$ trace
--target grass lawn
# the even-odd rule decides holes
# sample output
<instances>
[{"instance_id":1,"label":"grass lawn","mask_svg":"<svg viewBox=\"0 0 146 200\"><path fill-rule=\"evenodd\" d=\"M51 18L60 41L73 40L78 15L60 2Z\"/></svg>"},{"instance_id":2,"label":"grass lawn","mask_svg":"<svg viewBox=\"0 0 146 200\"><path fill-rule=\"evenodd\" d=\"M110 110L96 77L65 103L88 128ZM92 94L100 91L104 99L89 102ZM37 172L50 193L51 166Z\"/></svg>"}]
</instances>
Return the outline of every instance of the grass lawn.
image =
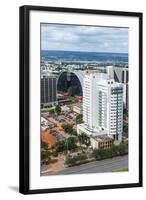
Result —
<instances>
[{"instance_id":1,"label":"grass lawn","mask_svg":"<svg viewBox=\"0 0 146 200\"><path fill-rule=\"evenodd\" d=\"M47 108L42 108L41 111L42 113L47 112L48 112L55 109L55 107L51 107Z\"/></svg>"},{"instance_id":2,"label":"grass lawn","mask_svg":"<svg viewBox=\"0 0 146 200\"><path fill-rule=\"evenodd\" d=\"M122 168L115 170L112 171L114 172L127 172L128 171L128 167L124 167L126 168Z\"/></svg>"}]
</instances>

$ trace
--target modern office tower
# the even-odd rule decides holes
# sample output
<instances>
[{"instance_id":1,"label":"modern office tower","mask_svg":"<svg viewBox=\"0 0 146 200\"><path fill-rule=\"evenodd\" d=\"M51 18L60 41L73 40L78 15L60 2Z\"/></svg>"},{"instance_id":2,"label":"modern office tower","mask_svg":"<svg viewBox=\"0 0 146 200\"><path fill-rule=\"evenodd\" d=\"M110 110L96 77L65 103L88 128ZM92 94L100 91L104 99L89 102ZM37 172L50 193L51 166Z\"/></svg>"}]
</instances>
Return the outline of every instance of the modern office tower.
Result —
<instances>
[{"instance_id":1,"label":"modern office tower","mask_svg":"<svg viewBox=\"0 0 146 200\"><path fill-rule=\"evenodd\" d=\"M129 75L129 70L128 68L120 67L108 66L107 69L107 73L110 78L114 78L115 81L123 84L123 96L124 108L127 109L128 109L128 91L129 93L128 89Z\"/></svg>"},{"instance_id":2,"label":"modern office tower","mask_svg":"<svg viewBox=\"0 0 146 200\"><path fill-rule=\"evenodd\" d=\"M41 77L41 107L47 106L49 105L53 105L57 103L57 80L55 76L50 74L43 74Z\"/></svg>"},{"instance_id":3,"label":"modern office tower","mask_svg":"<svg viewBox=\"0 0 146 200\"><path fill-rule=\"evenodd\" d=\"M123 88L124 96L123 94L124 108L127 109L128 109L128 104L129 100L128 96L129 98L129 89L128 85L129 79L129 72L128 68L124 68L114 67L114 78L116 82L123 83Z\"/></svg>"},{"instance_id":4,"label":"modern office tower","mask_svg":"<svg viewBox=\"0 0 146 200\"><path fill-rule=\"evenodd\" d=\"M115 67L113 68L114 70L114 78L116 82L124 83L128 83L129 76L128 78L129 75L128 70L128 68L121 67L123 68L119 67Z\"/></svg>"},{"instance_id":5,"label":"modern office tower","mask_svg":"<svg viewBox=\"0 0 146 200\"><path fill-rule=\"evenodd\" d=\"M107 74L103 74L99 73L93 74L92 73L88 75L85 75L84 79L83 90L83 118L84 124L78 125L77 128L78 133L83 132L84 132L90 135L104 135L102 134L112 135L115 140L121 140L122 138L123 124L123 88L122 84L118 83L115 82L114 79L109 79Z\"/></svg>"}]
</instances>

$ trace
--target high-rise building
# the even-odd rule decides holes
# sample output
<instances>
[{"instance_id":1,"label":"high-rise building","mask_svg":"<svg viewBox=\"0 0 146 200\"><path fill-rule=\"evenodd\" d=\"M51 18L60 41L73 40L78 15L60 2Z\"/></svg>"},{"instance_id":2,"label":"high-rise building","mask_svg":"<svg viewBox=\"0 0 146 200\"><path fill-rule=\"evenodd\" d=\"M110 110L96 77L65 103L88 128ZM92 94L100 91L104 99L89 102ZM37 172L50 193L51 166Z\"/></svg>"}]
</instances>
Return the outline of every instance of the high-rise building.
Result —
<instances>
[{"instance_id":1,"label":"high-rise building","mask_svg":"<svg viewBox=\"0 0 146 200\"><path fill-rule=\"evenodd\" d=\"M118 83L117 83L112 79L108 79L106 80L100 80L97 85L98 106L98 124L99 130L103 130L108 135L112 135L114 139L119 140L123 139L122 138L123 126L123 88L122 84Z\"/></svg>"},{"instance_id":2,"label":"high-rise building","mask_svg":"<svg viewBox=\"0 0 146 200\"><path fill-rule=\"evenodd\" d=\"M97 111L97 100L98 102L97 96L95 91L96 91L98 77L97 74L92 74L92 73L90 74L86 74L83 81L83 120L85 124L86 125L90 128L97 128Z\"/></svg>"},{"instance_id":3,"label":"high-rise building","mask_svg":"<svg viewBox=\"0 0 146 200\"><path fill-rule=\"evenodd\" d=\"M122 84L118 83L115 82L114 79L109 79L108 75L107 74L97 73L93 73L85 75L84 79L83 90L83 121L85 122L77 127L78 132L84 132L90 135L94 134L95 135L104 135L102 134L112 135L114 139L119 140L123 139L122 138L123 126L123 88Z\"/></svg>"},{"instance_id":4,"label":"high-rise building","mask_svg":"<svg viewBox=\"0 0 146 200\"><path fill-rule=\"evenodd\" d=\"M128 109L128 100L129 102L128 95L129 91L128 90L129 74L129 72L128 68L123 67L119 67L109 66L107 68L107 73L109 77L114 79L115 81L123 84L123 98L124 108L127 109Z\"/></svg>"},{"instance_id":5,"label":"high-rise building","mask_svg":"<svg viewBox=\"0 0 146 200\"><path fill-rule=\"evenodd\" d=\"M129 72L128 68L120 67L113 67L114 77L114 78L116 82L125 83L123 84L128 83L129 76Z\"/></svg>"},{"instance_id":6,"label":"high-rise building","mask_svg":"<svg viewBox=\"0 0 146 200\"><path fill-rule=\"evenodd\" d=\"M53 75L47 74L43 74L41 77L41 107L47 106L53 104L51 105L57 104L57 80L55 76Z\"/></svg>"}]
</instances>

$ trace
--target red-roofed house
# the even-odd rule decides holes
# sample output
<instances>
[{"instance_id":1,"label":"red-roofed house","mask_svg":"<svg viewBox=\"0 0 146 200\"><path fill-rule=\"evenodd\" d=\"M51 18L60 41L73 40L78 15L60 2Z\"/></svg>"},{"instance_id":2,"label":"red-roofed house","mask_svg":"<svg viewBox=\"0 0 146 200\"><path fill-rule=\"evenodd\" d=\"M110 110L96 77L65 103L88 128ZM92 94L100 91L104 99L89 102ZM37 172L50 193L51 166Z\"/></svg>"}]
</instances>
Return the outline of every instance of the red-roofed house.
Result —
<instances>
[{"instance_id":1,"label":"red-roofed house","mask_svg":"<svg viewBox=\"0 0 146 200\"><path fill-rule=\"evenodd\" d=\"M51 132L47 130L48 131L42 131L41 134L41 140L46 143L47 143L49 147L50 147L56 143L57 142L57 138L49 133Z\"/></svg>"}]
</instances>

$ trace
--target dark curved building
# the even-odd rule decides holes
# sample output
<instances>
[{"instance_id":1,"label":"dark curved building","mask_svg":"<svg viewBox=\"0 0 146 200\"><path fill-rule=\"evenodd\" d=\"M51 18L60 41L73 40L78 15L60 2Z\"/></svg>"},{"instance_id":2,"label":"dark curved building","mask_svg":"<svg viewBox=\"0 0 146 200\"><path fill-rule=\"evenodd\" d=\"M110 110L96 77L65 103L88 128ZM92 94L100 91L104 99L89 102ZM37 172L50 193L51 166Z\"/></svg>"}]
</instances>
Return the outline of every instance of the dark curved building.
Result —
<instances>
[{"instance_id":1,"label":"dark curved building","mask_svg":"<svg viewBox=\"0 0 146 200\"><path fill-rule=\"evenodd\" d=\"M83 80L84 72L82 71L76 71L72 72L62 72L58 78L57 89L58 93L67 93L72 96L82 96L83 94L82 88L83 84Z\"/></svg>"}]
</instances>

